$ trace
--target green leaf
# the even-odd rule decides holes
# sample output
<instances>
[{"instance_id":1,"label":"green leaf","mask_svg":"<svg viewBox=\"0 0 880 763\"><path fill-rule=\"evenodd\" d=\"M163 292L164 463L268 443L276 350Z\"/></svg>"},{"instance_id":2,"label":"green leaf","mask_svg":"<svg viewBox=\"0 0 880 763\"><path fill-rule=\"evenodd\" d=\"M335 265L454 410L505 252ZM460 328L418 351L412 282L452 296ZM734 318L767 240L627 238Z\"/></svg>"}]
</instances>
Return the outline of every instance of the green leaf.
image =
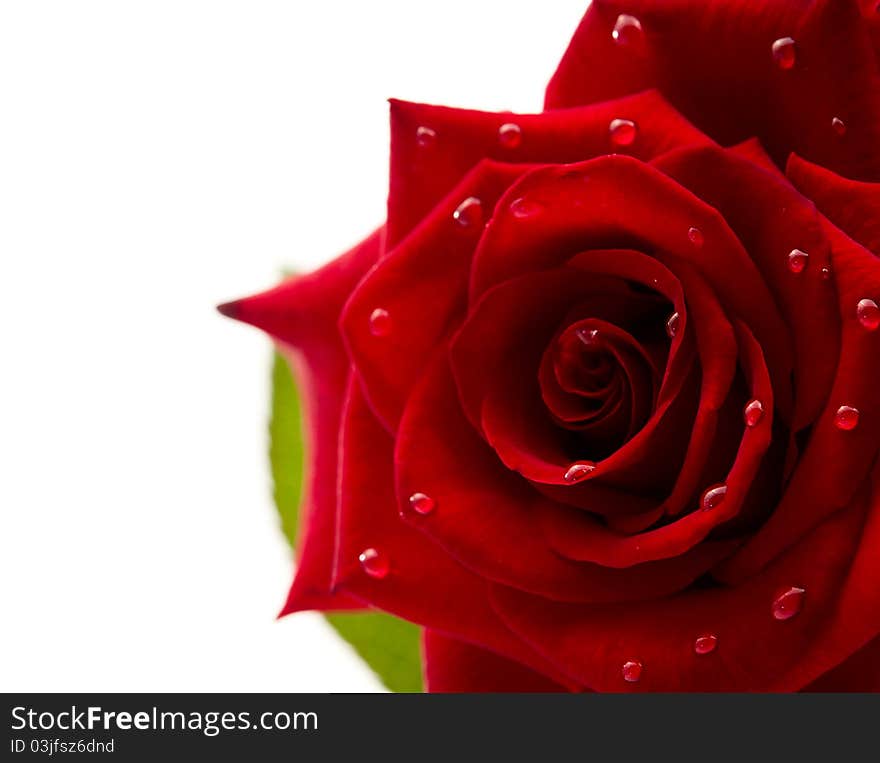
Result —
<instances>
[{"instance_id":1,"label":"green leaf","mask_svg":"<svg viewBox=\"0 0 880 763\"><path fill-rule=\"evenodd\" d=\"M300 401L292 374L286 361L280 353L275 352L273 357L271 409L269 428L270 441L269 450L273 483L273 498L280 517L282 531L293 548L297 534L299 509L302 492L303 450L302 419Z\"/></svg>"},{"instance_id":2,"label":"green leaf","mask_svg":"<svg viewBox=\"0 0 880 763\"><path fill-rule=\"evenodd\" d=\"M293 548L297 535L300 502L302 496L303 452L302 416L299 396L293 376L285 359L276 351L273 361L269 452L274 489L274 500L280 517L282 530ZM419 692L422 688L419 639L420 629L411 623L381 612L326 614L326 619L376 673L388 689L395 692Z\"/></svg>"},{"instance_id":3,"label":"green leaf","mask_svg":"<svg viewBox=\"0 0 880 763\"><path fill-rule=\"evenodd\" d=\"M411 623L382 612L374 611L361 613L343 613L327 614L326 618L340 634L373 669L388 689L394 692L422 692L420 652L420 629Z\"/></svg>"}]
</instances>

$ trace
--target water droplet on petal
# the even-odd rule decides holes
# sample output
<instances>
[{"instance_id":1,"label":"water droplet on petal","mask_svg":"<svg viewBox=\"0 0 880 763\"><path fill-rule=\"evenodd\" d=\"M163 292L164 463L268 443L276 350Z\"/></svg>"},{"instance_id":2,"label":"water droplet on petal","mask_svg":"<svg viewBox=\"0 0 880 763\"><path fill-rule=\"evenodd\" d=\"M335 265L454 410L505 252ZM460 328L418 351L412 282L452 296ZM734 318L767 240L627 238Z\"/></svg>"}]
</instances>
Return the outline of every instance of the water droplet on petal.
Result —
<instances>
[{"instance_id":1,"label":"water droplet on petal","mask_svg":"<svg viewBox=\"0 0 880 763\"><path fill-rule=\"evenodd\" d=\"M543 206L535 201L530 201L524 198L518 198L511 203L509 208L513 216L519 219L523 219L535 216L543 210Z\"/></svg>"},{"instance_id":2,"label":"water droplet on petal","mask_svg":"<svg viewBox=\"0 0 880 763\"><path fill-rule=\"evenodd\" d=\"M572 464L565 473L563 479L569 483L575 483L584 479L596 469L595 463L588 461L579 461Z\"/></svg>"},{"instance_id":3,"label":"water droplet on petal","mask_svg":"<svg viewBox=\"0 0 880 763\"><path fill-rule=\"evenodd\" d=\"M835 425L839 430L846 431L852 430L858 425L860 413L857 408L847 405L842 405L836 410L834 421Z\"/></svg>"},{"instance_id":4,"label":"water droplet on petal","mask_svg":"<svg viewBox=\"0 0 880 763\"><path fill-rule=\"evenodd\" d=\"M846 134L847 128L846 124L839 117L834 117L831 122L832 128L837 135L842 136Z\"/></svg>"},{"instance_id":5,"label":"water droplet on petal","mask_svg":"<svg viewBox=\"0 0 880 763\"><path fill-rule=\"evenodd\" d=\"M747 427L754 427L759 423L763 417L764 413L764 407L761 401L757 399L753 399L744 407L744 420Z\"/></svg>"},{"instance_id":6,"label":"water droplet on petal","mask_svg":"<svg viewBox=\"0 0 880 763\"><path fill-rule=\"evenodd\" d=\"M869 331L873 331L880 327L880 308L874 300L866 298L858 302L856 313L860 324Z\"/></svg>"},{"instance_id":7,"label":"water droplet on petal","mask_svg":"<svg viewBox=\"0 0 880 763\"><path fill-rule=\"evenodd\" d=\"M597 343L599 334L598 329L578 328L575 333L582 343L588 346L591 346Z\"/></svg>"},{"instance_id":8,"label":"water droplet on petal","mask_svg":"<svg viewBox=\"0 0 880 763\"><path fill-rule=\"evenodd\" d=\"M783 37L774 41L771 48L772 56L778 68L782 70L789 70L794 67L796 60L796 45L794 40L790 37Z\"/></svg>"},{"instance_id":9,"label":"water droplet on petal","mask_svg":"<svg viewBox=\"0 0 880 763\"><path fill-rule=\"evenodd\" d=\"M419 126L416 132L416 143L421 148L427 148L433 145L436 140L436 132L431 128L424 126Z\"/></svg>"},{"instance_id":10,"label":"water droplet on petal","mask_svg":"<svg viewBox=\"0 0 880 763\"><path fill-rule=\"evenodd\" d=\"M643 31L639 19L631 15L625 14L620 14L617 19L611 34L613 40L620 45L625 45L634 42L642 37Z\"/></svg>"},{"instance_id":11,"label":"water droplet on petal","mask_svg":"<svg viewBox=\"0 0 880 763\"><path fill-rule=\"evenodd\" d=\"M635 141L637 134L637 124L631 120L618 118L611 121L609 127L609 131L611 143L617 147L622 147L629 146Z\"/></svg>"},{"instance_id":12,"label":"water droplet on petal","mask_svg":"<svg viewBox=\"0 0 880 763\"><path fill-rule=\"evenodd\" d=\"M717 646L718 640L717 636L713 634L704 634L696 637L694 644L694 650L696 654L701 655L709 654L715 650Z\"/></svg>"},{"instance_id":13,"label":"water droplet on petal","mask_svg":"<svg viewBox=\"0 0 880 763\"><path fill-rule=\"evenodd\" d=\"M391 318L389 312L382 308L375 308L372 312L369 318L369 329L371 334L378 337L385 336L391 331Z\"/></svg>"},{"instance_id":14,"label":"water droplet on petal","mask_svg":"<svg viewBox=\"0 0 880 763\"><path fill-rule=\"evenodd\" d=\"M500 145L506 149L512 149L516 148L520 145L522 138L522 131L518 124L512 123L505 123L500 126L498 132L498 140Z\"/></svg>"},{"instance_id":15,"label":"water droplet on petal","mask_svg":"<svg viewBox=\"0 0 880 763\"><path fill-rule=\"evenodd\" d=\"M694 246L698 248L702 247L704 240L704 236L702 232L699 228L695 227L690 227L688 230L688 237L690 241Z\"/></svg>"},{"instance_id":16,"label":"water droplet on petal","mask_svg":"<svg viewBox=\"0 0 880 763\"><path fill-rule=\"evenodd\" d=\"M787 620L795 616L801 610L805 593L805 589L793 586L776 598L772 605L772 613L774 618L778 620Z\"/></svg>"},{"instance_id":17,"label":"water droplet on petal","mask_svg":"<svg viewBox=\"0 0 880 763\"><path fill-rule=\"evenodd\" d=\"M832 275L832 270L830 266L823 266L821 269L821 276L822 280L827 281L831 279Z\"/></svg>"},{"instance_id":18,"label":"water droplet on petal","mask_svg":"<svg viewBox=\"0 0 880 763\"><path fill-rule=\"evenodd\" d=\"M390 569L390 563L387 557L374 548L366 548L359 556L359 560L362 567L366 574L375 579L382 579L386 577Z\"/></svg>"},{"instance_id":19,"label":"water droplet on petal","mask_svg":"<svg viewBox=\"0 0 880 763\"><path fill-rule=\"evenodd\" d=\"M788 256L788 267L790 271L796 274L803 272L807 265L809 256L807 253L799 249L793 249Z\"/></svg>"},{"instance_id":20,"label":"water droplet on petal","mask_svg":"<svg viewBox=\"0 0 880 763\"><path fill-rule=\"evenodd\" d=\"M409 504L413 511L421 515L427 515L433 512L436 506L436 502L432 498L425 494L420 492L415 492L409 498Z\"/></svg>"},{"instance_id":21,"label":"water droplet on petal","mask_svg":"<svg viewBox=\"0 0 880 763\"><path fill-rule=\"evenodd\" d=\"M643 667L641 662L634 660L630 660L625 662L622 668L622 675L624 680L631 683L637 682L640 680Z\"/></svg>"},{"instance_id":22,"label":"water droplet on petal","mask_svg":"<svg viewBox=\"0 0 880 763\"><path fill-rule=\"evenodd\" d=\"M472 228L480 225L482 221L482 208L481 201L475 197L467 197L458 207L453 214L454 219L462 228Z\"/></svg>"},{"instance_id":23,"label":"water droplet on petal","mask_svg":"<svg viewBox=\"0 0 880 763\"><path fill-rule=\"evenodd\" d=\"M676 337L680 323L680 316L677 311L672 313L666 323L666 332L670 339Z\"/></svg>"},{"instance_id":24,"label":"water droplet on petal","mask_svg":"<svg viewBox=\"0 0 880 763\"><path fill-rule=\"evenodd\" d=\"M717 507L724 501L728 489L726 485L722 484L711 487L703 493L700 504L703 511L711 510Z\"/></svg>"}]
</instances>

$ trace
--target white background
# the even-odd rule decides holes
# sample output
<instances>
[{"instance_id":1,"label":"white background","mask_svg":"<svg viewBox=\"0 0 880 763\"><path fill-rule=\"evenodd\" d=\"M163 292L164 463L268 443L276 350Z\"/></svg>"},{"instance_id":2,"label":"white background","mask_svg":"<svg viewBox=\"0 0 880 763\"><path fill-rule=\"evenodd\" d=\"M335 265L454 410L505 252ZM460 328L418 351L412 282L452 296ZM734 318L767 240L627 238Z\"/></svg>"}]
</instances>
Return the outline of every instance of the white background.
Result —
<instances>
[{"instance_id":1,"label":"white background","mask_svg":"<svg viewBox=\"0 0 880 763\"><path fill-rule=\"evenodd\" d=\"M282 267L313 267L346 248L381 222L387 185L387 97L492 109L539 111L544 87L584 10L585 0L530 2L472 0L299 2L5 0L0 6L0 572L2 579L0 689L7 691L375 691L381 685L315 613L275 621L291 577L291 561L273 512L265 451L270 343L257 332L218 317L212 305L271 285Z\"/></svg>"}]
</instances>

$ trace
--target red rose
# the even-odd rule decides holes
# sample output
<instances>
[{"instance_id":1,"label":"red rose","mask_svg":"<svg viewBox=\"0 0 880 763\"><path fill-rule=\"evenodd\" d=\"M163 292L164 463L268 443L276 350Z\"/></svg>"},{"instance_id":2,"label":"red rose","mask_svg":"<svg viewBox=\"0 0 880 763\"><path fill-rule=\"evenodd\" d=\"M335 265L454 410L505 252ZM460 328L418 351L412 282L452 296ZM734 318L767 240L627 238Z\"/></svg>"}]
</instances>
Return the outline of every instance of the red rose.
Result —
<instances>
[{"instance_id":1,"label":"red rose","mask_svg":"<svg viewBox=\"0 0 880 763\"><path fill-rule=\"evenodd\" d=\"M880 307L880 84L876 3L851 0L705 0L594 0L547 91L547 111L536 115L495 114L392 102L392 160L387 224L363 243L320 270L221 309L270 333L296 364L307 401L312 446L305 535L286 611L375 606L425 626L426 676L431 690L880 690Z\"/></svg>"}]
</instances>

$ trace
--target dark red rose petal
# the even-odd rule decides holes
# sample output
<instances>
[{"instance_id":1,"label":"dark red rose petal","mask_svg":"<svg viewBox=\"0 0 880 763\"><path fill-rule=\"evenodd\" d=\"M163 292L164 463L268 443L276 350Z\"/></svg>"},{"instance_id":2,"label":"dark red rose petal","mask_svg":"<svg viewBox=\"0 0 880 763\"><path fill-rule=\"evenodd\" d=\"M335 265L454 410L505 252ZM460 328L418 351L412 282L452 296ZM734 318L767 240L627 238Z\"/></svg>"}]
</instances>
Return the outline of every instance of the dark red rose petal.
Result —
<instances>
[{"instance_id":1,"label":"dark red rose petal","mask_svg":"<svg viewBox=\"0 0 880 763\"><path fill-rule=\"evenodd\" d=\"M392 459L393 441L373 415L356 381L349 386L343 415L340 450L342 457L339 487L339 521L337 525L334 577L337 586L366 603L422 625L449 633L524 663L541 672L556 675L552 667L516 638L503 626L488 604L486 582L466 570L427 537L401 519L395 497ZM434 512L421 514L413 510L408 495L400 510L418 522L430 523L450 510L444 498L427 485L423 493L434 501ZM372 575L363 567L359 557L367 549L373 549L383 560L382 575Z\"/></svg>"},{"instance_id":2,"label":"dark red rose petal","mask_svg":"<svg viewBox=\"0 0 880 763\"><path fill-rule=\"evenodd\" d=\"M659 158L654 164L717 209L740 240L758 268L789 328L787 341L795 350L795 382L797 393L793 428L799 429L813 421L825 400L833 378L839 347L839 319L834 288L821 272L830 264L829 246L814 207L778 175L772 176L751 162L722 149L710 148L696 151L680 150ZM791 273L786 256L795 248L809 252L809 263L802 273Z\"/></svg>"},{"instance_id":3,"label":"dark red rose petal","mask_svg":"<svg viewBox=\"0 0 880 763\"><path fill-rule=\"evenodd\" d=\"M791 409L790 377L791 361L788 331L755 264L718 212L658 170L624 156L611 156L592 160L574 167L536 169L520 178L499 201L499 211L485 231L474 257L470 289L470 303L495 284L529 272L551 268L585 248L628 248L648 253L663 263L671 256L691 264L709 284L726 312L748 317L750 328L765 350L782 418L787 419ZM525 222L501 211L518 197L543 205L545 213ZM689 241L688 231L694 226L702 232L703 245L698 247Z\"/></svg>"},{"instance_id":4,"label":"dark red rose petal","mask_svg":"<svg viewBox=\"0 0 880 763\"><path fill-rule=\"evenodd\" d=\"M454 638L449 638L433 630L426 629L423 637L425 684L426 691L433 693L460 693L507 692L530 693L563 692L568 691L566 687L522 665Z\"/></svg>"},{"instance_id":5,"label":"dark red rose petal","mask_svg":"<svg viewBox=\"0 0 880 763\"><path fill-rule=\"evenodd\" d=\"M768 118L767 142L783 167L789 154L794 152L844 175L863 180L880 180L880 66L869 28L860 12L858 0L816 0L805 15L795 38L804 64L790 72L797 75L792 83L780 82L774 92L777 107L776 118ZM835 130L835 119L843 123L846 131ZM778 117L780 113L792 117L793 122ZM778 155L773 149L780 146Z\"/></svg>"},{"instance_id":6,"label":"dark red rose petal","mask_svg":"<svg viewBox=\"0 0 880 763\"><path fill-rule=\"evenodd\" d=\"M742 502L746 500L771 439L773 396L760 348L742 324L736 326L740 352L740 363L746 370L751 386L751 396L767 402L767 418L760 427L745 427L735 461L723 481L724 500L706 511L702 506L674 522L637 534L625 534L610 528L578 511L558 504L542 503L536 506L546 538L551 547L567 558L598 563L610 567L620 568L681 555L705 539L710 532L739 513ZM719 561L737 545L714 543Z\"/></svg>"},{"instance_id":7,"label":"dark red rose petal","mask_svg":"<svg viewBox=\"0 0 880 763\"><path fill-rule=\"evenodd\" d=\"M576 161L607 153L610 115L626 114L645 123L630 153L647 160L673 148L707 144L708 140L664 104L656 94L648 92L610 104L600 104L559 114L517 115L469 111L392 101L392 163L387 246L388 262L383 262L369 274L346 308L342 326L350 352L364 382L367 396L380 419L393 432L405 399L424 362L426 348L432 348L461 304L460 281L468 277L472 248L483 227L478 224L464 230L449 221L453 210L469 196L480 200L482 220L488 220L501 191L530 166L526 162ZM515 118L523 131L523 140L514 153L497 145L498 126ZM387 312L389 330L380 342L370 330L369 316L378 308ZM429 126L436 133L429 146L419 145L418 126ZM394 316L416 314L420 320L394 320Z\"/></svg>"},{"instance_id":8,"label":"dark red rose petal","mask_svg":"<svg viewBox=\"0 0 880 763\"><path fill-rule=\"evenodd\" d=\"M695 334L701 374L699 404L695 414L685 457L676 475L673 487L663 503L664 513L671 515L677 515L691 508L688 504L695 492L704 489L709 483L706 473L716 455L713 445L719 435L719 415L730 393L736 377L737 343L734 330L711 289L695 267L683 261L671 264L681 281L688 304ZM632 467L637 468L637 461L633 461ZM642 458L650 458L650 451Z\"/></svg>"},{"instance_id":9,"label":"dark red rose petal","mask_svg":"<svg viewBox=\"0 0 880 763\"><path fill-rule=\"evenodd\" d=\"M666 446L677 425L670 429L663 422L676 397L666 388L660 390L664 398L648 424L625 448L611 455L590 480L571 486L564 477L573 460L596 458L590 452L568 453L558 428L540 398L538 361L560 320L567 314L573 299L594 306L606 288L600 276L633 261L625 252L594 252L588 260L595 263L594 269L573 266L513 279L489 291L474 309L452 343L451 357L458 390L466 411L476 428L483 432L502 461L534 482L563 488L551 493L554 497L605 513L639 514L653 507L653 501L632 488L653 488L659 478L669 482L677 471L676 451L668 446L652 464L639 463L637 469L621 469L620 464L628 464L627 455L645 447L644 443L662 438ZM666 381L679 390L690 368L692 353L687 342L681 352L673 342L672 373ZM675 278L656 263L642 263L644 271L670 291ZM619 318L625 317L627 301L618 301ZM611 488L602 474L613 477ZM606 307L603 300L597 304L600 310Z\"/></svg>"},{"instance_id":10,"label":"dark red rose petal","mask_svg":"<svg viewBox=\"0 0 880 763\"><path fill-rule=\"evenodd\" d=\"M560 425L579 432L585 443L606 444L626 441L643 425L654 404L659 383L659 372L649 354L632 335L618 325L592 316L572 323L553 338L544 352L537 375L541 391L541 398L549 411ZM619 390L625 390L629 405L620 406L623 429L618 428L603 404L606 400L620 400ZM549 365L551 372L542 372Z\"/></svg>"},{"instance_id":11,"label":"dark red rose petal","mask_svg":"<svg viewBox=\"0 0 880 763\"><path fill-rule=\"evenodd\" d=\"M704 474L712 456L718 413L728 394L735 372L736 346L733 333L709 286L685 260L671 260L670 266L679 273L689 295L703 367L700 401L686 458L683 467L670 446L670 433L661 425L670 402L681 402L661 389L661 405L636 437L597 465L590 480L578 485L579 496L569 486L554 490L545 486L564 485L567 466L577 458L597 460L590 452L571 455L564 448L552 421L535 407L536 391L530 388L533 363L523 351L532 342L535 353L543 344L546 331L543 322L553 323L566 304L568 290L582 291L590 287L565 271L553 271L512 279L487 292L474 309L453 343L453 368L466 411L470 412L506 465L541 485L540 489L562 502L573 503L606 515L640 513L654 508L643 503L609 500L610 496L593 494L598 484L616 486L632 494L638 490L672 488L664 509L674 515L686 509L694 493L709 484ZM588 275L636 272L669 272L642 255L621 252L586 252L571 260ZM498 334L497 326L505 326L509 333ZM678 431L687 431L675 419ZM657 273L650 280L660 282Z\"/></svg>"},{"instance_id":12,"label":"dark red rose petal","mask_svg":"<svg viewBox=\"0 0 880 763\"><path fill-rule=\"evenodd\" d=\"M852 497L865 480L878 453L880 424L880 397L876 393L876 381L880 376L880 332L866 331L857 319L855 306L865 294L880 292L880 264L875 257L823 220L824 234L831 243L831 260L842 322L840 352L834 382L820 415L813 426L807 445L776 509L768 520L738 553L714 572L728 582L735 583L753 575L827 517L848 505ZM835 425L836 412L843 404L859 410L859 425L851 431L843 431Z\"/></svg>"},{"instance_id":13,"label":"dark red rose petal","mask_svg":"<svg viewBox=\"0 0 880 763\"><path fill-rule=\"evenodd\" d=\"M294 579L279 616L312 609L333 611L362 608L362 603L343 592L334 589L332 582L333 559L335 552L336 516L336 500L334 486L336 464L334 446L338 429L339 411L345 386L341 370L331 371L325 364L317 374L297 357L284 351L296 376L303 402L305 431L310 433L311 461L305 474L311 475L306 483L301 505L301 519L297 549L297 564Z\"/></svg>"},{"instance_id":14,"label":"dark red rose petal","mask_svg":"<svg viewBox=\"0 0 880 763\"><path fill-rule=\"evenodd\" d=\"M880 179L880 75L871 33L854 0L796 0L766 4L749 0L595 0L590 6L547 90L546 108L555 109L593 103L656 87L677 109L719 143L729 145L757 135L781 167L791 150L845 175L865 179ZM611 39L615 22L621 12L639 18L645 36L641 51ZM773 41L786 37L794 38L795 65L788 69L780 68L771 51ZM839 136L832 127L834 117L846 124L845 134Z\"/></svg>"},{"instance_id":15,"label":"dark red rose petal","mask_svg":"<svg viewBox=\"0 0 880 763\"><path fill-rule=\"evenodd\" d=\"M849 657L845 661L805 687L802 691L809 692L880 692L880 636L876 638Z\"/></svg>"},{"instance_id":16,"label":"dark red rose petal","mask_svg":"<svg viewBox=\"0 0 880 763\"><path fill-rule=\"evenodd\" d=\"M873 605L873 612L861 612L871 622L847 634L836 632L835 622L841 620L853 569L862 562L869 536L860 539L868 505L867 489L849 507L830 518L759 575L734 588L696 590L659 601L589 607L559 603L499 586L492 587L493 603L508 625L573 678L600 691L729 691L798 689L829 668L836 655L849 654L865 630L876 632L880 617L875 586L868 593L864 584L877 574L877 559L868 562L874 567L855 581L853 606ZM773 615L774 600L793 587L805 590L794 616L781 620ZM696 654L695 640L708 632L717 638L716 648L708 654ZM621 667L628 661L639 661L643 666L638 682L624 681ZM823 634L830 629L839 637L836 642ZM827 651L815 650L819 642Z\"/></svg>"},{"instance_id":17,"label":"dark red rose petal","mask_svg":"<svg viewBox=\"0 0 880 763\"><path fill-rule=\"evenodd\" d=\"M690 356L683 346L688 335L688 315L680 282L676 275L660 262L642 253L629 250L609 250L593 249L575 255L568 261L568 265L591 275L594 280L603 277L614 277L638 284L669 302L675 315L675 331L671 337L665 336L662 343L668 346L658 355L654 354L654 365L659 366L662 358L665 367L658 396L660 400L669 400L677 395L690 364ZM619 322L622 326L634 321L645 322L644 304L632 298L622 299L615 295L621 315ZM643 340L643 350L653 353L656 349L649 341ZM666 331L671 316L664 316Z\"/></svg>"},{"instance_id":18,"label":"dark red rose petal","mask_svg":"<svg viewBox=\"0 0 880 763\"><path fill-rule=\"evenodd\" d=\"M877 4L877 0L859 0L863 17L866 22L873 41L874 52L879 63L880 61L880 8Z\"/></svg>"},{"instance_id":19,"label":"dark red rose petal","mask_svg":"<svg viewBox=\"0 0 880 763\"><path fill-rule=\"evenodd\" d=\"M718 557L717 550L704 544L679 557L624 570L614 570L587 563L575 563L563 559L548 548L535 521L536 502L549 500L536 494L532 486L505 468L463 415L445 355L441 349L410 398L398 433L395 455L398 503L402 506L412 492L421 491L434 497L439 507L427 522L403 513L406 518L437 541L453 557L480 576L561 601L600 602L634 600L668 595L681 589L705 572Z\"/></svg>"},{"instance_id":20,"label":"dark red rose petal","mask_svg":"<svg viewBox=\"0 0 880 763\"><path fill-rule=\"evenodd\" d=\"M725 151L748 160L762 169L778 178L785 177L784 173L773 161L760 142L757 138L751 138L747 140L725 149Z\"/></svg>"},{"instance_id":21,"label":"dark red rose petal","mask_svg":"<svg viewBox=\"0 0 880 763\"><path fill-rule=\"evenodd\" d=\"M616 97L648 87L657 87L701 128L726 145L760 132L754 127L762 122L759 110L769 100L774 78L779 76L771 54L771 45L776 39L792 34L810 0L768 4L745 1L711 0L697 4L679 0L593 0L547 88L545 108L568 107ZM619 14L630 14L640 20L645 44L638 49L617 43L611 35ZM604 72L601 78L590 76L595 70Z\"/></svg>"},{"instance_id":22,"label":"dark red rose petal","mask_svg":"<svg viewBox=\"0 0 880 763\"><path fill-rule=\"evenodd\" d=\"M880 175L880 15L868 0L796 0L768 5L746 0L594 0L549 88L544 115L491 114L392 101L392 159L388 225L321 271L220 308L221 312L267 330L298 373L312 442L297 574L284 611L378 607L425 626L426 680L431 691L689 690L880 690L880 465L880 401L875 390L880 373L880 230L875 223ZM672 304L670 340L643 325L666 299ZM666 103L668 98L722 143L746 141L722 150ZM593 329L602 333L605 349L577 345ZM620 12L640 18L620 26Z\"/></svg>"},{"instance_id":23,"label":"dark red rose petal","mask_svg":"<svg viewBox=\"0 0 880 763\"><path fill-rule=\"evenodd\" d=\"M254 326L264 331L280 344L291 346L303 353L320 357L322 353L336 356L342 348L337 325L340 313L352 291L365 274L376 262L384 240L385 227L378 229L356 246L317 270L307 274L292 276L268 291L221 305L217 309L224 315Z\"/></svg>"},{"instance_id":24,"label":"dark red rose petal","mask_svg":"<svg viewBox=\"0 0 880 763\"><path fill-rule=\"evenodd\" d=\"M485 160L477 166L412 232L378 264L356 288L344 308L340 325L351 356L373 410L389 431L395 430L407 396L437 343L448 331L453 316L463 310L467 278L474 249L483 229L482 219L469 226L462 226L454 218L454 211L467 199L480 199L481 216L488 218L496 201L513 180L528 169L528 165L506 165ZM387 312L386 326L378 337L370 321L376 308Z\"/></svg>"},{"instance_id":25,"label":"dark red rose petal","mask_svg":"<svg viewBox=\"0 0 880 763\"><path fill-rule=\"evenodd\" d=\"M531 353L537 358L543 355L558 329L575 321L594 318L619 325L637 320L656 303L632 292L625 285L626 280L642 282L666 294L677 310L684 314L684 302L674 276L660 264L636 252L598 250L575 256L567 267L518 277L501 284L471 307L466 321L453 340L453 356L468 417L479 427L483 399L492 380L502 374L489 372L511 355L521 356ZM680 385L683 375L682 364L669 363L677 372L668 371L664 384ZM671 357L675 356L679 342L673 342ZM558 378L558 382L567 390L565 380Z\"/></svg>"},{"instance_id":26,"label":"dark red rose petal","mask_svg":"<svg viewBox=\"0 0 880 763\"><path fill-rule=\"evenodd\" d=\"M613 148L608 137L611 120L623 117L638 125L638 137L625 151L641 160L647 160L673 148L689 145L706 145L712 142L686 121L655 92L648 91L612 101L554 113L533 114L491 113L391 100L391 164L388 214L389 248L397 245L462 179L476 165L485 158L507 163L571 163L607 153ZM499 128L505 124L516 124L520 129L520 142L514 147L507 147L499 139ZM419 127L431 129L434 138L427 144L419 138Z\"/></svg>"},{"instance_id":27,"label":"dark red rose petal","mask_svg":"<svg viewBox=\"0 0 880 763\"><path fill-rule=\"evenodd\" d=\"M870 690L880 683L880 663L876 662L877 652L876 640L880 631L880 590L877 585L880 574L880 556L876 553L880 540L880 465L875 464L862 489L867 495L868 513L846 577L833 596L832 605L823 622L822 630L812 643L808 655L793 666L786 676L773 685L773 690L799 688L830 672L829 682L837 669L854 682L848 686L840 685L840 691ZM872 641L874 646L861 653ZM857 683L855 671L861 668ZM821 533L822 525L814 532ZM852 657L853 663L844 665ZM857 495L854 504L861 499Z\"/></svg>"},{"instance_id":28,"label":"dark red rose petal","mask_svg":"<svg viewBox=\"0 0 880 763\"><path fill-rule=\"evenodd\" d=\"M510 280L492 290L473 310L454 341L451 354L456 380L467 410L506 463L531 479L552 484L564 484L563 475L571 460L562 447L557 425L542 402L539 387L540 358L553 338L556 328L579 299L587 311L592 303L600 316L604 314L603 285L594 283L598 275L572 266ZM621 318L626 315L626 301L621 301L615 308Z\"/></svg>"},{"instance_id":29,"label":"dark red rose petal","mask_svg":"<svg viewBox=\"0 0 880 763\"><path fill-rule=\"evenodd\" d=\"M819 209L832 223L875 255L880 256L880 183L859 182L842 177L826 169L791 154L786 169L786 174L800 191L817 205Z\"/></svg>"},{"instance_id":30,"label":"dark red rose petal","mask_svg":"<svg viewBox=\"0 0 880 763\"><path fill-rule=\"evenodd\" d=\"M546 407L561 426L577 429L585 423L603 416L605 406L619 399L623 382L619 370L614 367L613 360L605 355L598 348L591 350L585 347L577 331L597 330L582 328L567 329L568 337L557 334L544 352L538 374L538 379L542 398Z\"/></svg>"},{"instance_id":31,"label":"dark red rose petal","mask_svg":"<svg viewBox=\"0 0 880 763\"><path fill-rule=\"evenodd\" d=\"M352 250L311 274L295 277L266 292L222 306L224 314L263 329L276 340L295 370L303 400L305 431L309 440L305 470L307 477L302 503L301 538L298 545L298 568L283 614L306 609L341 609L360 605L349 596L332 592L330 583L336 519L337 438L343 397L349 372L349 364L336 326L342 306L356 283L377 259L385 229L379 229Z\"/></svg>"}]
</instances>

